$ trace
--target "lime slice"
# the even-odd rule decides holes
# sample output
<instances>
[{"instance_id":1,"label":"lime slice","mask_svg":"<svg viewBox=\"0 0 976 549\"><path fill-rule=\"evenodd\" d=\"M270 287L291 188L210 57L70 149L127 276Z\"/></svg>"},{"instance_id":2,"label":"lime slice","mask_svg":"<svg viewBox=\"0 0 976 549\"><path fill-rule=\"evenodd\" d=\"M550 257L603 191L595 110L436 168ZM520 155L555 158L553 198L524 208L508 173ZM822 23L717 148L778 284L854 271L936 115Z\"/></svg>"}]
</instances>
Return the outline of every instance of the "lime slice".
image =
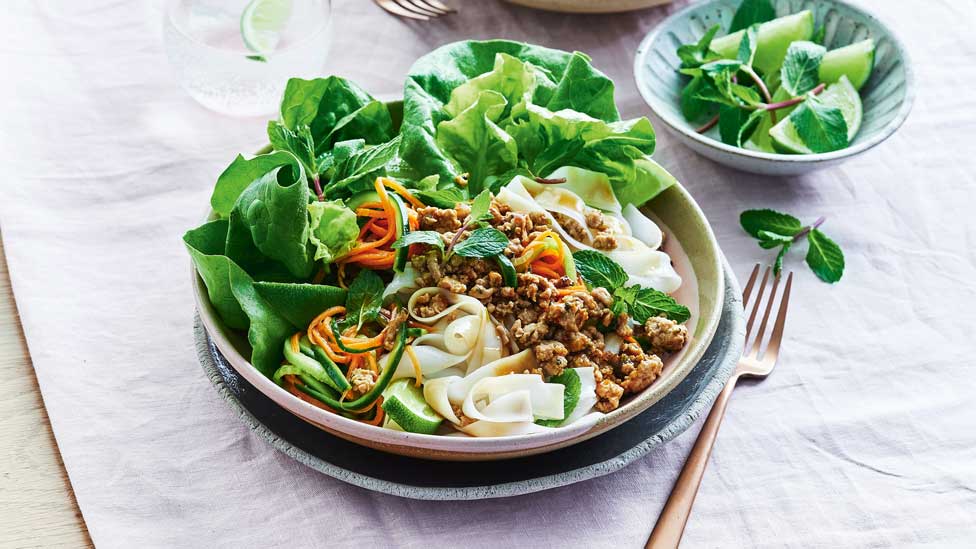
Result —
<instances>
[{"instance_id":1,"label":"lime slice","mask_svg":"<svg viewBox=\"0 0 976 549\"><path fill-rule=\"evenodd\" d=\"M421 389L415 386L413 379L402 378L393 381L383 393L384 399L382 407L390 421L404 431L427 434L433 434L437 429L443 420L426 402Z\"/></svg>"},{"instance_id":2,"label":"lime slice","mask_svg":"<svg viewBox=\"0 0 976 549\"><path fill-rule=\"evenodd\" d=\"M846 75L855 89L860 89L868 79L873 68L875 47L873 40L869 38L834 50L828 51L823 58L819 68L819 77L821 81L830 84L838 81L842 75Z\"/></svg>"},{"instance_id":3,"label":"lime slice","mask_svg":"<svg viewBox=\"0 0 976 549\"><path fill-rule=\"evenodd\" d=\"M795 14L784 16L761 24L758 29L756 51L753 66L766 74L770 74L778 70L784 59L788 48L791 43L798 40L809 40L814 32L814 17L812 11L805 10ZM721 37L715 38L709 48L723 58L733 59L737 57L739 45L744 34L744 29Z\"/></svg>"},{"instance_id":4,"label":"lime slice","mask_svg":"<svg viewBox=\"0 0 976 549\"><path fill-rule=\"evenodd\" d=\"M292 0L253 0L245 7L241 17L241 33L245 46L252 51L264 55L273 52L280 40L280 33L284 28L291 14Z\"/></svg>"},{"instance_id":5,"label":"lime slice","mask_svg":"<svg viewBox=\"0 0 976 549\"><path fill-rule=\"evenodd\" d=\"M823 104L840 109L848 128L848 140L852 141L859 129L862 121L862 104L857 91L846 76L842 75L836 83L829 85L819 98ZM783 119L769 131L773 147L779 152L805 154L813 153L801 140L789 117Z\"/></svg>"}]
</instances>

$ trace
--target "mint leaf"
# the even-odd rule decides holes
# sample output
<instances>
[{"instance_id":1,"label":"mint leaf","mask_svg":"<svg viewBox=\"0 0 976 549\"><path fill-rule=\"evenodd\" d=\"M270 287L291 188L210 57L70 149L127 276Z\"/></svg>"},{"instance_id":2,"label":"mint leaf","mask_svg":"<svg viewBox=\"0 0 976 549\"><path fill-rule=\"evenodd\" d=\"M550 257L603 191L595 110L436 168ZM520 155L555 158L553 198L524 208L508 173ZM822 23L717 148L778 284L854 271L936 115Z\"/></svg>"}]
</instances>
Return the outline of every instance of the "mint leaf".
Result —
<instances>
[{"instance_id":1,"label":"mint leaf","mask_svg":"<svg viewBox=\"0 0 976 549\"><path fill-rule=\"evenodd\" d=\"M346 317L342 324L343 328L355 325L359 328L366 322L376 320L379 316L384 286L383 282L374 271L363 269L349 286L346 302Z\"/></svg>"},{"instance_id":2,"label":"mint leaf","mask_svg":"<svg viewBox=\"0 0 976 549\"><path fill-rule=\"evenodd\" d=\"M708 100L703 98L707 93L707 88L712 86L706 80L702 74L693 78L683 89L680 98L680 106L682 113L687 120L692 121L698 121L710 116L714 113L714 105Z\"/></svg>"},{"instance_id":3,"label":"mint leaf","mask_svg":"<svg viewBox=\"0 0 976 549\"><path fill-rule=\"evenodd\" d=\"M792 244L794 237L782 235L764 230L759 230L759 246L765 249L769 249L786 244Z\"/></svg>"},{"instance_id":4,"label":"mint leaf","mask_svg":"<svg viewBox=\"0 0 976 549\"><path fill-rule=\"evenodd\" d=\"M415 244L424 244L436 247L443 251L445 247L445 243L441 234L435 231L410 231L398 239L392 246L393 249L397 249Z\"/></svg>"},{"instance_id":5,"label":"mint leaf","mask_svg":"<svg viewBox=\"0 0 976 549\"><path fill-rule=\"evenodd\" d=\"M676 53L681 60L681 67L686 68L695 68L700 66L709 60L709 48L712 40L720 29L720 25L716 24L709 28L701 39L696 44L687 44L679 46Z\"/></svg>"},{"instance_id":6,"label":"mint leaf","mask_svg":"<svg viewBox=\"0 0 976 549\"><path fill-rule=\"evenodd\" d=\"M688 308L677 303L671 296L654 289L632 286L616 294L626 302L631 315L638 323L642 324L652 317L662 315L678 323L686 322L690 317L690 312Z\"/></svg>"},{"instance_id":7,"label":"mint leaf","mask_svg":"<svg viewBox=\"0 0 976 549\"><path fill-rule=\"evenodd\" d=\"M745 65L751 66L753 62L756 52L758 37L758 30L759 24L757 23L750 26L746 29L740 42L737 54L737 58Z\"/></svg>"},{"instance_id":8,"label":"mint leaf","mask_svg":"<svg viewBox=\"0 0 976 549\"><path fill-rule=\"evenodd\" d=\"M317 161L315 155L315 146L309 126L305 125L299 126L293 131L280 122L276 121L269 121L267 129L268 137L275 151L290 151L302 164L309 178L314 177L319 173L317 169Z\"/></svg>"},{"instance_id":9,"label":"mint leaf","mask_svg":"<svg viewBox=\"0 0 976 549\"><path fill-rule=\"evenodd\" d=\"M740 223L745 231L752 236L756 238L761 238L760 231L766 231L780 235L794 236L802 230L803 226L800 220L788 214L778 212L768 209L760 209L758 210L748 210L741 213L740 217Z\"/></svg>"},{"instance_id":10,"label":"mint leaf","mask_svg":"<svg viewBox=\"0 0 976 549\"><path fill-rule=\"evenodd\" d=\"M792 244L792 242L788 243L784 243L782 247L776 257L773 268L774 274L778 276L782 270L783 261L786 254L789 250Z\"/></svg>"},{"instance_id":11,"label":"mint leaf","mask_svg":"<svg viewBox=\"0 0 976 549\"><path fill-rule=\"evenodd\" d=\"M563 419L540 419L535 421L536 424L548 427L556 427L563 423L570 415L574 410L578 403L581 393L582 384L578 373L573 368L565 368L562 373L549 379L547 383L556 383L564 385L564 401L563 405L564 411Z\"/></svg>"},{"instance_id":12,"label":"mint leaf","mask_svg":"<svg viewBox=\"0 0 976 549\"><path fill-rule=\"evenodd\" d=\"M819 68L826 50L824 46L807 41L796 41L789 45L780 73L781 86L793 96L799 96L811 90L819 84Z\"/></svg>"},{"instance_id":13,"label":"mint leaf","mask_svg":"<svg viewBox=\"0 0 976 549\"><path fill-rule=\"evenodd\" d=\"M594 250L581 250L573 253L573 259L578 273L590 287L602 287L612 292L626 283L629 277L622 267L604 254Z\"/></svg>"},{"instance_id":14,"label":"mint leaf","mask_svg":"<svg viewBox=\"0 0 976 549\"><path fill-rule=\"evenodd\" d=\"M491 219L492 216L489 210L491 201L491 194L489 190L485 189L475 197L472 203L470 213L467 219L467 223L469 223Z\"/></svg>"},{"instance_id":15,"label":"mint leaf","mask_svg":"<svg viewBox=\"0 0 976 549\"><path fill-rule=\"evenodd\" d=\"M808 97L789 117L799 137L809 149L815 153L824 153L842 149L848 146L848 130L846 122L840 109L824 105L814 97Z\"/></svg>"},{"instance_id":16,"label":"mint leaf","mask_svg":"<svg viewBox=\"0 0 976 549\"><path fill-rule=\"evenodd\" d=\"M815 31L811 40L813 42L817 44L824 45L826 32L826 25L820 25Z\"/></svg>"},{"instance_id":17,"label":"mint leaf","mask_svg":"<svg viewBox=\"0 0 976 549\"><path fill-rule=\"evenodd\" d=\"M839 246L818 229L812 229L808 235L809 248L806 257L806 262L820 279L829 283L835 283L842 277L845 265L843 253Z\"/></svg>"},{"instance_id":18,"label":"mint leaf","mask_svg":"<svg viewBox=\"0 0 976 549\"><path fill-rule=\"evenodd\" d=\"M509 244L508 238L505 234L498 230L493 228L481 228L472 232L470 236L453 247L453 253L463 257L474 258L487 258L500 254L506 249Z\"/></svg>"},{"instance_id":19,"label":"mint leaf","mask_svg":"<svg viewBox=\"0 0 976 549\"><path fill-rule=\"evenodd\" d=\"M742 142L746 140L756 128L761 117L766 112L758 110L754 111L724 105L720 108L719 115L719 130L722 141L727 144L735 146L742 146Z\"/></svg>"},{"instance_id":20,"label":"mint leaf","mask_svg":"<svg viewBox=\"0 0 976 549\"><path fill-rule=\"evenodd\" d=\"M466 196L462 190L456 187L451 187L439 190L423 190L415 193L420 200L426 204L446 209L454 208L457 204L466 200Z\"/></svg>"},{"instance_id":21,"label":"mint leaf","mask_svg":"<svg viewBox=\"0 0 976 549\"><path fill-rule=\"evenodd\" d=\"M749 27L754 24L769 21L776 17L775 10L770 0L743 0L733 17L729 30L730 33Z\"/></svg>"}]
</instances>

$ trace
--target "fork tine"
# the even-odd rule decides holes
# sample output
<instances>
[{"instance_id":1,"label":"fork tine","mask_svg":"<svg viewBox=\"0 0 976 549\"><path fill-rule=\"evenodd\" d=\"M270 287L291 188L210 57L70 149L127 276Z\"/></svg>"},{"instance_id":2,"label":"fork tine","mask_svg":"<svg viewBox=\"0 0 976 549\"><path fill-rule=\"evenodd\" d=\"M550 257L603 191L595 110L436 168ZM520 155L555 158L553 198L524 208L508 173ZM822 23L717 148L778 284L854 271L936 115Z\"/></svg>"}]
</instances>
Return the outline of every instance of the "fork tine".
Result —
<instances>
[{"instance_id":1,"label":"fork tine","mask_svg":"<svg viewBox=\"0 0 976 549\"><path fill-rule=\"evenodd\" d=\"M766 288L768 279L771 272L771 268L767 267L761 282L758 288L759 292L753 305L752 311L748 320L746 328L746 342L748 342L749 338L752 333L752 329Z\"/></svg>"},{"instance_id":2,"label":"fork tine","mask_svg":"<svg viewBox=\"0 0 976 549\"><path fill-rule=\"evenodd\" d=\"M376 4L386 11L398 16L424 21L430 20L429 16L420 14L406 9L393 0L374 0Z\"/></svg>"},{"instance_id":3,"label":"fork tine","mask_svg":"<svg viewBox=\"0 0 976 549\"><path fill-rule=\"evenodd\" d=\"M413 0L416 2L427 6L435 11L445 15L451 13L458 11L456 9L450 6L444 4L438 0Z\"/></svg>"},{"instance_id":4,"label":"fork tine","mask_svg":"<svg viewBox=\"0 0 976 549\"><path fill-rule=\"evenodd\" d=\"M780 305L774 325L770 340L764 352L764 362L775 362L783 336L793 277L793 273L790 272L781 298Z\"/></svg>"},{"instance_id":5,"label":"fork tine","mask_svg":"<svg viewBox=\"0 0 976 549\"><path fill-rule=\"evenodd\" d=\"M773 285L769 297L758 332L755 337L751 351L749 356L756 357L759 353L762 341L776 296L777 289L780 281L780 277L776 276L773 281Z\"/></svg>"},{"instance_id":6,"label":"fork tine","mask_svg":"<svg viewBox=\"0 0 976 549\"><path fill-rule=\"evenodd\" d=\"M761 265L757 263L754 268L751 274L743 292L743 296L742 300L744 309L748 306L749 298L758 275Z\"/></svg>"},{"instance_id":7,"label":"fork tine","mask_svg":"<svg viewBox=\"0 0 976 549\"><path fill-rule=\"evenodd\" d=\"M437 17L443 14L442 13L423 6L420 3L413 0L394 0L399 4L406 9L431 17Z\"/></svg>"}]
</instances>

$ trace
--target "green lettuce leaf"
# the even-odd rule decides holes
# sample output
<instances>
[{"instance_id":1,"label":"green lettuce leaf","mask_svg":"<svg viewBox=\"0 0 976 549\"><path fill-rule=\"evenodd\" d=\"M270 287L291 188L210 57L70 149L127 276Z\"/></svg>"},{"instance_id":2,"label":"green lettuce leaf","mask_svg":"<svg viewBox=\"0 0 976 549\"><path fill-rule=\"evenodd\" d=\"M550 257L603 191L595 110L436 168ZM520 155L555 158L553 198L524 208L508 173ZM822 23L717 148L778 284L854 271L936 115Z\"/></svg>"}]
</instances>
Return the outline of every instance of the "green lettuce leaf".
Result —
<instances>
[{"instance_id":1,"label":"green lettuce leaf","mask_svg":"<svg viewBox=\"0 0 976 549\"><path fill-rule=\"evenodd\" d=\"M304 330L314 318L330 307L341 305L345 304L346 290L332 286L319 284L299 283L255 282L254 286L258 293L277 314L286 320L297 330Z\"/></svg>"},{"instance_id":2,"label":"green lettuce leaf","mask_svg":"<svg viewBox=\"0 0 976 549\"><path fill-rule=\"evenodd\" d=\"M248 327L248 319L234 295L230 285L230 270L236 267L230 259L223 254L228 228L228 220L222 219L209 222L184 234L183 240L193 262L207 289L209 300L225 323L231 328L244 329Z\"/></svg>"},{"instance_id":3,"label":"green lettuce leaf","mask_svg":"<svg viewBox=\"0 0 976 549\"><path fill-rule=\"evenodd\" d=\"M294 277L302 279L312 275L313 259L309 243L309 226L307 208L310 192L305 182L303 170L298 168L299 177L294 177L294 170L284 170L277 168L255 181L240 195L230 215L226 251L226 255L252 275L267 278L269 270L278 274L273 265L268 266L268 260L279 263Z\"/></svg>"},{"instance_id":4,"label":"green lettuce leaf","mask_svg":"<svg viewBox=\"0 0 976 549\"><path fill-rule=\"evenodd\" d=\"M485 179L490 175L507 171L516 167L518 159L518 153L515 140L495 123L500 119L507 104L505 97L501 94L490 90L486 90L479 93L477 100L451 120L444 121L438 127L436 142L440 149L459 166L469 173L468 182L468 191L472 194L481 192Z\"/></svg>"},{"instance_id":5,"label":"green lettuce leaf","mask_svg":"<svg viewBox=\"0 0 976 549\"><path fill-rule=\"evenodd\" d=\"M310 216L310 226L309 239L315 249L314 260L322 260L327 264L352 247L359 232L356 214L351 210L340 200L309 203L307 208Z\"/></svg>"},{"instance_id":6,"label":"green lettuce leaf","mask_svg":"<svg viewBox=\"0 0 976 549\"><path fill-rule=\"evenodd\" d=\"M318 154L329 150L335 142L352 138L361 138L372 145L390 140L394 134L391 116L385 105L377 101L357 85L341 77L332 77L309 80L293 78L288 81L280 107L280 121L288 129L295 131L304 125L309 127Z\"/></svg>"},{"instance_id":7,"label":"green lettuce leaf","mask_svg":"<svg viewBox=\"0 0 976 549\"><path fill-rule=\"evenodd\" d=\"M211 207L222 217L227 217L230 213L242 192L255 181L273 170L285 166L298 166L299 160L293 155L288 152L275 152L267 154L259 155L247 160L241 154L229 165L219 177L211 197Z\"/></svg>"}]
</instances>

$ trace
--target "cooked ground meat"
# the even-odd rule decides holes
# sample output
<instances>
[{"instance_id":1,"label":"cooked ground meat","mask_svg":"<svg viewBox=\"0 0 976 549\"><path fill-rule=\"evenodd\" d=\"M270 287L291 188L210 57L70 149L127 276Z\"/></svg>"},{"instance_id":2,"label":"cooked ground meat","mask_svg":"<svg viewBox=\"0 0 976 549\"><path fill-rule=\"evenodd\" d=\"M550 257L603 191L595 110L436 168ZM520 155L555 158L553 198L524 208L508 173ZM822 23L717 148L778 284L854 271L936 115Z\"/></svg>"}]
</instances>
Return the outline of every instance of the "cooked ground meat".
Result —
<instances>
[{"instance_id":1,"label":"cooked ground meat","mask_svg":"<svg viewBox=\"0 0 976 549\"><path fill-rule=\"evenodd\" d=\"M350 373L349 381L352 387L352 397L353 399L363 395L373 388L376 382L377 375L371 370L363 368L356 368Z\"/></svg>"},{"instance_id":2,"label":"cooked ground meat","mask_svg":"<svg viewBox=\"0 0 976 549\"><path fill-rule=\"evenodd\" d=\"M400 330L400 326L408 320L408 314L406 308L402 308L393 316L384 332L383 344L384 350L391 351L396 344L398 334Z\"/></svg>"},{"instance_id":3,"label":"cooked ground meat","mask_svg":"<svg viewBox=\"0 0 976 549\"><path fill-rule=\"evenodd\" d=\"M651 348L654 352L659 354L663 352L675 352L683 348L687 342L688 336L688 332L686 326L677 323L672 320L662 317L650 317L643 326L639 326L637 332L639 336L645 337L649 340Z\"/></svg>"},{"instance_id":4,"label":"cooked ground meat","mask_svg":"<svg viewBox=\"0 0 976 549\"><path fill-rule=\"evenodd\" d=\"M442 312L447 308L449 304L444 296L440 293L431 292L422 294L418 296L415 302L415 311L417 315L423 318L430 318Z\"/></svg>"},{"instance_id":5,"label":"cooked ground meat","mask_svg":"<svg viewBox=\"0 0 976 549\"><path fill-rule=\"evenodd\" d=\"M564 214L556 212L551 212L553 216L561 227L571 236L578 241L586 243L590 241L590 234L586 227L581 224L576 220Z\"/></svg>"},{"instance_id":6,"label":"cooked ground meat","mask_svg":"<svg viewBox=\"0 0 976 549\"><path fill-rule=\"evenodd\" d=\"M418 286L443 288L456 293L469 295L483 302L494 320L500 323L497 330L503 345L512 352L531 347L539 366L526 372L552 376L560 374L567 367L592 367L597 385L598 410L608 412L618 407L622 396L644 390L660 375L664 365L658 354L681 349L687 341L687 328L664 318L653 318L635 329L627 314L615 315L611 309L615 298L606 289L580 290L562 296L559 290L579 283L566 277L554 280L528 272L518 273L516 288L505 286L497 263L490 259L470 259L455 255L444 264L437 249L414 257L411 261L418 274L416 282ZM493 201L490 207L491 218L488 223L508 236L510 243L504 254L511 258L517 257L528 243L550 228L550 219L543 213L525 214L511 211L507 205ZM594 247L606 250L618 245L604 215L596 209L585 212L586 227L570 218L556 214L556 219L574 237L585 241L592 232ZM421 229L440 231L446 243L455 237L470 211L466 204L453 209L424 208L420 209ZM418 315L432 316L444 310L448 303L440 294L418 297ZM625 340L618 353L605 351L604 333L611 332ZM651 352L645 352L635 338L650 342ZM457 240L462 241L469 234L466 230Z\"/></svg>"}]
</instances>

